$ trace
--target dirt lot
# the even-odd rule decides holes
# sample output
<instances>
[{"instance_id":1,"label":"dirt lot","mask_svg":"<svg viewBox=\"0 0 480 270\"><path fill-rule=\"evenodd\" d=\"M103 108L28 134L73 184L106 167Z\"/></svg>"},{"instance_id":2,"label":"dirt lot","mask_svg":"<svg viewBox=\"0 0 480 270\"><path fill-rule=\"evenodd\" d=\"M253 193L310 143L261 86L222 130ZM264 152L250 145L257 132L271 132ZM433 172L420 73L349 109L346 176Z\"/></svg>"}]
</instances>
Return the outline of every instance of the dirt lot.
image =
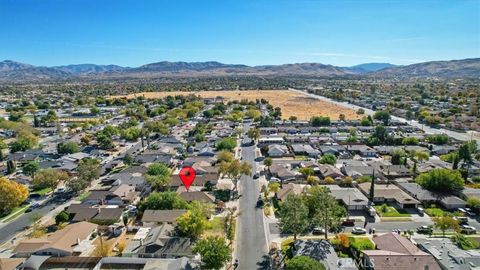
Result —
<instances>
[{"instance_id":1,"label":"dirt lot","mask_svg":"<svg viewBox=\"0 0 480 270\"><path fill-rule=\"evenodd\" d=\"M265 98L275 107L280 107L282 110L282 118L287 119L291 116L297 116L299 120L308 120L313 116L328 116L333 120L338 119L339 115L343 113L346 117L346 119L359 119L354 110L338 105L332 103L311 98L303 94L287 90L249 90L245 91L211 91L189 92L148 92L132 94L125 96L128 98L134 98L139 96L143 96L146 98L162 98L171 95L188 94L193 93L202 97L208 97L210 98L220 96L224 97L227 100L239 100L246 99L255 101L257 99ZM117 97L126 97L124 96L114 96Z\"/></svg>"}]
</instances>

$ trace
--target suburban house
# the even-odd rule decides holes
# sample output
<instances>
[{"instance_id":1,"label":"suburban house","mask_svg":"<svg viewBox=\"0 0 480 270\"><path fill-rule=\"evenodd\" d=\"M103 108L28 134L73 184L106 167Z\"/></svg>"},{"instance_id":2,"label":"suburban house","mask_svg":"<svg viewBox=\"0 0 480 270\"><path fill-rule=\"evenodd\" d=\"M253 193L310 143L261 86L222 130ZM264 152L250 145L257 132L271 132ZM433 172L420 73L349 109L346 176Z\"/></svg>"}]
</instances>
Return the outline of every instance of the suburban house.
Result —
<instances>
[{"instance_id":1,"label":"suburban house","mask_svg":"<svg viewBox=\"0 0 480 270\"><path fill-rule=\"evenodd\" d=\"M413 241L417 243L417 245L420 249L433 255L438 263L442 269L463 270L467 270L478 269L480 266L480 251L476 250L463 250L458 247L448 238L415 238L414 236Z\"/></svg>"},{"instance_id":2,"label":"suburban house","mask_svg":"<svg viewBox=\"0 0 480 270\"><path fill-rule=\"evenodd\" d=\"M103 205L122 205L131 203L135 201L137 197L137 193L134 186L126 185L127 184L122 184L118 186L114 186L109 190L92 190L89 196L84 199L83 204L96 205L98 204Z\"/></svg>"},{"instance_id":3,"label":"suburban house","mask_svg":"<svg viewBox=\"0 0 480 270\"><path fill-rule=\"evenodd\" d=\"M287 183L289 184L284 184L282 188L278 190L275 194L276 199L280 201L282 201L290 194L300 194L304 192L307 185L296 184L292 183Z\"/></svg>"},{"instance_id":4,"label":"suburban house","mask_svg":"<svg viewBox=\"0 0 480 270\"><path fill-rule=\"evenodd\" d=\"M169 258L192 257L194 255L191 249L192 242L191 242L190 238L176 236L174 226L165 223L160 226L152 228L141 228L134 237L128 244L122 254L123 257L157 258Z\"/></svg>"},{"instance_id":5,"label":"suburban house","mask_svg":"<svg viewBox=\"0 0 480 270\"><path fill-rule=\"evenodd\" d=\"M399 187L413 197L423 203L428 203L426 204L434 203L439 205L446 209L452 210L465 207L467 204L467 202L453 195L449 194L443 194L427 190L422 187L416 183L398 183Z\"/></svg>"},{"instance_id":6,"label":"suburban house","mask_svg":"<svg viewBox=\"0 0 480 270\"><path fill-rule=\"evenodd\" d=\"M406 238L396 233L387 233L373 238L376 248L375 250L363 250L362 253L363 257L362 264L366 269L385 270L435 270L441 270L441 268L433 256L421 250L413 243Z\"/></svg>"},{"instance_id":7,"label":"suburban house","mask_svg":"<svg viewBox=\"0 0 480 270\"><path fill-rule=\"evenodd\" d=\"M368 198L360 191L356 188L347 188L341 187L337 185L329 185L324 187L329 189L332 196L336 198L339 202L346 206L348 210L364 210L368 204Z\"/></svg>"},{"instance_id":8,"label":"suburban house","mask_svg":"<svg viewBox=\"0 0 480 270\"><path fill-rule=\"evenodd\" d=\"M332 165L328 164L319 164L318 167L320 175L324 178L329 177L334 178L332 179L343 178L344 176L344 175L339 169Z\"/></svg>"},{"instance_id":9,"label":"suburban house","mask_svg":"<svg viewBox=\"0 0 480 270\"><path fill-rule=\"evenodd\" d=\"M289 165L279 164L275 164L269 167L269 171L271 175L276 177L283 181L291 181L296 179L296 173L285 167Z\"/></svg>"},{"instance_id":10,"label":"suburban house","mask_svg":"<svg viewBox=\"0 0 480 270\"><path fill-rule=\"evenodd\" d=\"M112 224L121 220L124 209L116 206L91 206L87 204L71 204L65 211L73 215L71 222L75 222L88 221L99 224Z\"/></svg>"},{"instance_id":11,"label":"suburban house","mask_svg":"<svg viewBox=\"0 0 480 270\"><path fill-rule=\"evenodd\" d=\"M377 155L377 151L374 149L366 145L360 144L352 144L346 146L347 151L351 152L352 154L356 154L361 156L362 157L374 157Z\"/></svg>"},{"instance_id":12,"label":"suburban house","mask_svg":"<svg viewBox=\"0 0 480 270\"><path fill-rule=\"evenodd\" d=\"M268 156L271 157L283 157L292 156L292 155L289 151L288 147L286 145L272 144L273 145L268 145Z\"/></svg>"},{"instance_id":13,"label":"suburban house","mask_svg":"<svg viewBox=\"0 0 480 270\"><path fill-rule=\"evenodd\" d=\"M392 203L400 208L415 208L421 203L409 195L398 187L392 184L374 184L374 197L373 202L378 204L387 203ZM371 183L367 182L359 184L360 190L367 196L369 196Z\"/></svg>"},{"instance_id":14,"label":"suburban house","mask_svg":"<svg viewBox=\"0 0 480 270\"><path fill-rule=\"evenodd\" d=\"M340 259L332 246L329 241L323 239L321 240L296 240L294 243L293 256L307 256L320 262L324 265L326 269L349 270L354 270L358 269L354 261L350 258L344 258Z\"/></svg>"},{"instance_id":15,"label":"suburban house","mask_svg":"<svg viewBox=\"0 0 480 270\"><path fill-rule=\"evenodd\" d=\"M144 212L141 220L144 227L152 227L165 223L174 224L176 223L176 219L188 211L186 210L181 209L167 210L148 210L148 209L144 211Z\"/></svg>"},{"instance_id":16,"label":"suburban house","mask_svg":"<svg viewBox=\"0 0 480 270\"><path fill-rule=\"evenodd\" d=\"M79 255L83 252L91 249L92 245L90 240L93 232L97 231L97 225L89 222L81 222L77 223L71 224L62 229L43 237L35 239L27 239L20 242L16 247L14 251L16 257L28 257L33 254L38 255L46 255L59 257L64 256L74 256Z\"/></svg>"}]
</instances>

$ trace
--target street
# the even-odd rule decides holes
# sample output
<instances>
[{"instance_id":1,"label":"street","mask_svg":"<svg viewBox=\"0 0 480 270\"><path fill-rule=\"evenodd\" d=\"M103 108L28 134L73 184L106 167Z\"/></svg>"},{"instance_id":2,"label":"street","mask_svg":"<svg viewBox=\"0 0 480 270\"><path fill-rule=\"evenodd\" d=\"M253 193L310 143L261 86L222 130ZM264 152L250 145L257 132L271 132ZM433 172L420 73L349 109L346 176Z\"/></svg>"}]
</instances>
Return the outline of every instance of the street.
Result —
<instances>
[{"instance_id":1,"label":"street","mask_svg":"<svg viewBox=\"0 0 480 270\"><path fill-rule=\"evenodd\" d=\"M263 269L269 269L269 262L268 251L263 218L263 209L255 207L259 195L260 189L258 185L258 181L254 181L251 176L242 176L239 182L239 191L240 195L239 204L239 213L237 231L236 252L239 263L238 269L242 270ZM242 147L242 160L248 162L252 165L252 174L256 170L254 161L255 153L255 146L249 146L247 147ZM249 127L248 125L244 125L244 136Z\"/></svg>"}]
</instances>

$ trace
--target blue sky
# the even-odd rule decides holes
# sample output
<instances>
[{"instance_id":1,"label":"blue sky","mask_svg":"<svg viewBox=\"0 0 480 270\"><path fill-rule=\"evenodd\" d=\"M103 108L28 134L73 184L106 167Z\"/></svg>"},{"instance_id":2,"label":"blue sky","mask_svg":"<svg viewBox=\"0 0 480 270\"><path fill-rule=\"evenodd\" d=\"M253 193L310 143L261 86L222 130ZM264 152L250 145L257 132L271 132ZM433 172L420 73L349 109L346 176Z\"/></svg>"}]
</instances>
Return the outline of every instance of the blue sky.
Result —
<instances>
[{"instance_id":1,"label":"blue sky","mask_svg":"<svg viewBox=\"0 0 480 270\"><path fill-rule=\"evenodd\" d=\"M369 62L388 62L396 64L408 64L425 61L480 57L480 0L335 0L327 1L301 0L295 1L271 0L170 0L145 1L134 0L0 0L0 58L47 66L69 64L89 63L134 66L160 61L215 61L253 65L307 62L317 62L345 66Z\"/></svg>"}]
</instances>

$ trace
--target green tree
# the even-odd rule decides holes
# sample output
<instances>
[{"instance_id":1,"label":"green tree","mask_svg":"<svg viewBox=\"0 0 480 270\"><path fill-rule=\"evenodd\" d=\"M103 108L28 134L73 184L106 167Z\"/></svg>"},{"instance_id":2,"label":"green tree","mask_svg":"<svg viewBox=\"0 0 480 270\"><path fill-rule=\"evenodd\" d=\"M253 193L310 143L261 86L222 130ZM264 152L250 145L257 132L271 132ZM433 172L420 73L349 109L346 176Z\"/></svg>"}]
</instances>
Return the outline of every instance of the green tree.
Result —
<instances>
[{"instance_id":1,"label":"green tree","mask_svg":"<svg viewBox=\"0 0 480 270\"><path fill-rule=\"evenodd\" d=\"M260 130L257 128L251 128L248 130L248 134L247 134L249 138L255 141L260 137Z\"/></svg>"},{"instance_id":2,"label":"green tree","mask_svg":"<svg viewBox=\"0 0 480 270\"><path fill-rule=\"evenodd\" d=\"M177 223L176 228L179 233L184 236L194 239L198 238L205 230L207 228L208 224L207 218L203 212L201 206L195 204L185 213L176 219Z\"/></svg>"},{"instance_id":3,"label":"green tree","mask_svg":"<svg viewBox=\"0 0 480 270\"><path fill-rule=\"evenodd\" d=\"M299 169L299 172L303 174L307 179L309 175L310 176L314 174L314 169L310 167L303 167Z\"/></svg>"},{"instance_id":4,"label":"green tree","mask_svg":"<svg viewBox=\"0 0 480 270\"><path fill-rule=\"evenodd\" d=\"M420 174L416 179L416 182L423 187L430 190L447 192L458 191L462 189L464 185L464 181L459 171L447 169L434 169L428 172Z\"/></svg>"},{"instance_id":5,"label":"green tree","mask_svg":"<svg viewBox=\"0 0 480 270\"><path fill-rule=\"evenodd\" d=\"M35 173L40 169L40 167L38 163L34 161L30 161L23 166L22 170L25 175L32 177L34 177Z\"/></svg>"},{"instance_id":6,"label":"green tree","mask_svg":"<svg viewBox=\"0 0 480 270\"><path fill-rule=\"evenodd\" d=\"M80 151L80 148L78 144L72 141L68 141L66 142L62 142L57 145L57 152L60 154L71 154L76 153Z\"/></svg>"},{"instance_id":7,"label":"green tree","mask_svg":"<svg viewBox=\"0 0 480 270\"><path fill-rule=\"evenodd\" d=\"M229 248L224 238L219 236L209 236L206 238L198 241L193 248L193 251L200 254L203 268L208 269L221 269L225 264L231 257Z\"/></svg>"},{"instance_id":8,"label":"green tree","mask_svg":"<svg viewBox=\"0 0 480 270\"><path fill-rule=\"evenodd\" d=\"M158 189L165 188L171 181L171 175L172 173L170 168L166 165L162 163L154 163L150 165L149 166L144 176L148 184L154 189Z\"/></svg>"},{"instance_id":9,"label":"green tree","mask_svg":"<svg viewBox=\"0 0 480 270\"><path fill-rule=\"evenodd\" d=\"M314 225L323 227L325 230L325 239L329 238L328 237L328 232L330 229L337 228L341 223L341 219L346 215L346 211L344 207L338 204L336 200L329 192L327 188L319 186L314 186L308 190L308 192L305 196L305 202L308 208L309 217L311 217Z\"/></svg>"},{"instance_id":10,"label":"green tree","mask_svg":"<svg viewBox=\"0 0 480 270\"><path fill-rule=\"evenodd\" d=\"M218 163L225 162L230 162L234 160L234 157L232 153L228 151L223 150L223 151L218 152L217 157L217 161Z\"/></svg>"},{"instance_id":11,"label":"green tree","mask_svg":"<svg viewBox=\"0 0 480 270\"><path fill-rule=\"evenodd\" d=\"M272 166L273 161L272 158L268 157L266 157L263 162L263 163L268 169L271 165Z\"/></svg>"},{"instance_id":12,"label":"green tree","mask_svg":"<svg viewBox=\"0 0 480 270\"><path fill-rule=\"evenodd\" d=\"M252 174L252 169L251 165L246 162L240 162L239 160L235 159L233 161L229 162L221 162L218 171L220 175L227 176L231 179L234 185L234 189L235 191L237 187L237 183L242 175L247 175L251 176Z\"/></svg>"},{"instance_id":13,"label":"green tree","mask_svg":"<svg viewBox=\"0 0 480 270\"><path fill-rule=\"evenodd\" d=\"M433 220L436 228L441 230L443 234L443 237L445 237L445 231L450 229L456 231L459 229L459 223L457 220L450 216L443 216L441 217L434 217Z\"/></svg>"},{"instance_id":14,"label":"green tree","mask_svg":"<svg viewBox=\"0 0 480 270\"><path fill-rule=\"evenodd\" d=\"M329 126L331 122L329 117L315 116L310 119L310 124L315 127L322 126Z\"/></svg>"},{"instance_id":15,"label":"green tree","mask_svg":"<svg viewBox=\"0 0 480 270\"><path fill-rule=\"evenodd\" d=\"M77 174L78 178L85 181L89 183L96 179L100 176L100 160L92 158L85 158L80 161L78 166L77 169Z\"/></svg>"},{"instance_id":16,"label":"green tree","mask_svg":"<svg viewBox=\"0 0 480 270\"><path fill-rule=\"evenodd\" d=\"M325 266L321 263L318 261L307 256L296 256L290 260L286 263L286 270L325 270Z\"/></svg>"},{"instance_id":17,"label":"green tree","mask_svg":"<svg viewBox=\"0 0 480 270\"><path fill-rule=\"evenodd\" d=\"M17 135L16 140L9 145L11 153L22 151L25 151L33 148L37 146L38 142L38 137L28 131L22 130L23 131L19 131Z\"/></svg>"},{"instance_id":18,"label":"green tree","mask_svg":"<svg viewBox=\"0 0 480 270\"><path fill-rule=\"evenodd\" d=\"M382 121L384 125L388 125L389 122L391 117L389 112L385 111L376 111L374 114L373 118L376 120Z\"/></svg>"},{"instance_id":19,"label":"green tree","mask_svg":"<svg viewBox=\"0 0 480 270\"><path fill-rule=\"evenodd\" d=\"M97 133L96 140L101 149L112 149L114 146L111 136L103 132Z\"/></svg>"},{"instance_id":20,"label":"green tree","mask_svg":"<svg viewBox=\"0 0 480 270\"><path fill-rule=\"evenodd\" d=\"M328 153L324 155L320 158L319 163L324 164L326 164L335 165L336 161L336 156L332 154L328 154Z\"/></svg>"},{"instance_id":21,"label":"green tree","mask_svg":"<svg viewBox=\"0 0 480 270\"><path fill-rule=\"evenodd\" d=\"M68 222L70 219L70 214L65 211L60 211L55 217L55 223L58 225L62 223Z\"/></svg>"},{"instance_id":22,"label":"green tree","mask_svg":"<svg viewBox=\"0 0 480 270\"><path fill-rule=\"evenodd\" d=\"M61 181L67 181L69 178L67 173L66 172L50 168L38 171L35 175L32 181L32 184L35 189L39 189L48 188L55 189L57 186Z\"/></svg>"},{"instance_id":23,"label":"green tree","mask_svg":"<svg viewBox=\"0 0 480 270\"><path fill-rule=\"evenodd\" d=\"M126 153L123 159L123 161L125 164L130 166L131 165L134 163L134 159L131 154L127 153L127 155Z\"/></svg>"},{"instance_id":24,"label":"green tree","mask_svg":"<svg viewBox=\"0 0 480 270\"><path fill-rule=\"evenodd\" d=\"M217 142L216 145L217 150L221 151L224 150L232 151L237 145L236 141L234 138L228 137L229 138L225 138Z\"/></svg>"},{"instance_id":25,"label":"green tree","mask_svg":"<svg viewBox=\"0 0 480 270\"><path fill-rule=\"evenodd\" d=\"M143 211L147 209L154 210L162 210L183 209L187 209L189 206L187 202L175 192L171 191L166 191L164 192L152 192L144 201L140 203L139 209Z\"/></svg>"},{"instance_id":26,"label":"green tree","mask_svg":"<svg viewBox=\"0 0 480 270\"><path fill-rule=\"evenodd\" d=\"M304 203L303 199L301 195L293 194L289 194L286 198L281 207L279 213L280 224L279 224L282 231L288 233L293 233L295 241L297 239L297 235L304 232L308 228L309 224L308 219L308 208Z\"/></svg>"}]
</instances>

